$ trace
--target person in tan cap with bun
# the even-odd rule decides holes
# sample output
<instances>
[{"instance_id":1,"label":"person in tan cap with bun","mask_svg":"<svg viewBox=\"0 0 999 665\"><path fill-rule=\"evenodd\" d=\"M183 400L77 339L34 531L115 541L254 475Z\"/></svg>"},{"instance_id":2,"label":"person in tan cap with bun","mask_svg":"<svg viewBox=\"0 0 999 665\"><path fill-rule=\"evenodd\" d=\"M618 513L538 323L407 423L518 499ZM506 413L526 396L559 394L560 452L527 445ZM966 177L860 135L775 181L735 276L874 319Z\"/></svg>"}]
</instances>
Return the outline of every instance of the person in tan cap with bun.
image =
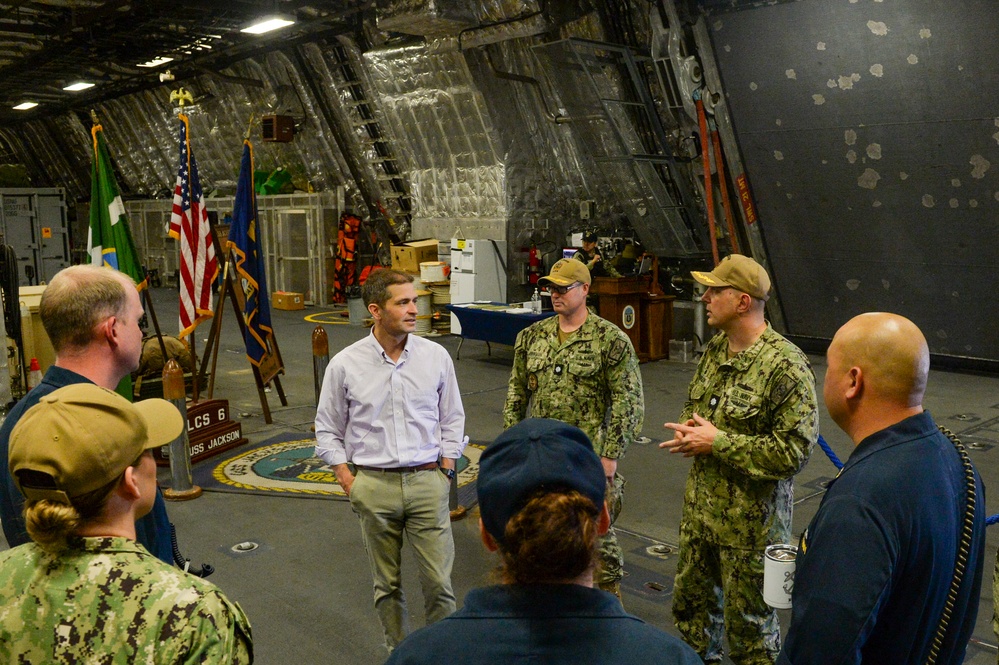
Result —
<instances>
[{"instance_id":1,"label":"person in tan cap with bun","mask_svg":"<svg viewBox=\"0 0 999 665\"><path fill-rule=\"evenodd\" d=\"M764 549L771 544L791 542L792 478L806 463L818 434L817 401L813 375L806 355L768 325L763 312L772 285L768 273L750 257L734 254L723 259L712 272L691 272L694 279L707 288L703 296L708 324L722 332L706 342L679 421L665 424L675 435L659 447L693 459L685 490L673 608L677 629L706 662L721 662L723 637L727 637L732 661L739 664L773 663L781 647L777 613L762 600Z\"/></svg>"},{"instance_id":2,"label":"person in tan cap with bun","mask_svg":"<svg viewBox=\"0 0 999 665\"><path fill-rule=\"evenodd\" d=\"M9 471L25 499L25 522L31 542L0 553L0 663L53 663L248 663L253 661L249 623L239 606L229 601L214 585L161 562L136 541L136 519L151 511L156 491L156 466L150 449L167 444L183 432L183 418L170 402L157 398L133 404L109 390L86 382L63 387L47 395L21 417L10 437Z\"/></svg>"},{"instance_id":3,"label":"person in tan cap with bun","mask_svg":"<svg viewBox=\"0 0 999 665\"><path fill-rule=\"evenodd\" d=\"M556 316L535 323L519 333L515 344L514 361L504 412L504 427L509 428L528 417L551 418L576 426L588 435L605 471L612 526L622 508L624 480L617 472L618 461L641 432L644 418L643 387L636 353L628 337L621 329L587 310L586 299L591 283L590 273L584 264L574 259L561 259L553 265L549 275L539 280L539 285L548 289ZM612 527L599 541L600 565L594 577L599 587L620 597L620 582L623 577L623 554Z\"/></svg>"}]
</instances>

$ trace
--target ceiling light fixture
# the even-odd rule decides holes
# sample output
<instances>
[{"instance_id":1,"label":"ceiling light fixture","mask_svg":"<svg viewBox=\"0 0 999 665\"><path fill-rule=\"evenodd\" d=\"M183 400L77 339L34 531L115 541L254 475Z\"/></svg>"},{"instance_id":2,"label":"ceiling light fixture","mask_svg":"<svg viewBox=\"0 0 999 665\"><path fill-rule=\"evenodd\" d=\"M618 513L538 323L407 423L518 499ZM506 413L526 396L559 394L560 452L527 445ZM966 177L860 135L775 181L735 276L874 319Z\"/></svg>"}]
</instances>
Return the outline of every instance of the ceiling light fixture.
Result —
<instances>
[{"instance_id":1,"label":"ceiling light fixture","mask_svg":"<svg viewBox=\"0 0 999 665\"><path fill-rule=\"evenodd\" d=\"M26 101L16 106L12 107L15 110L28 110L37 106L38 104L30 101Z\"/></svg>"},{"instance_id":2,"label":"ceiling light fixture","mask_svg":"<svg viewBox=\"0 0 999 665\"><path fill-rule=\"evenodd\" d=\"M151 68L157 67L172 61L175 58L162 56L163 57L158 57L137 65L138 67Z\"/></svg>"},{"instance_id":3,"label":"ceiling light fixture","mask_svg":"<svg viewBox=\"0 0 999 665\"><path fill-rule=\"evenodd\" d=\"M82 82L77 82L63 88L64 91L69 91L73 92L80 91L93 87L94 87L94 83L85 82L81 81Z\"/></svg>"},{"instance_id":4,"label":"ceiling light fixture","mask_svg":"<svg viewBox=\"0 0 999 665\"><path fill-rule=\"evenodd\" d=\"M270 15L256 20L251 24L240 31L251 34L262 34L292 25L295 23L294 17L284 14Z\"/></svg>"}]
</instances>

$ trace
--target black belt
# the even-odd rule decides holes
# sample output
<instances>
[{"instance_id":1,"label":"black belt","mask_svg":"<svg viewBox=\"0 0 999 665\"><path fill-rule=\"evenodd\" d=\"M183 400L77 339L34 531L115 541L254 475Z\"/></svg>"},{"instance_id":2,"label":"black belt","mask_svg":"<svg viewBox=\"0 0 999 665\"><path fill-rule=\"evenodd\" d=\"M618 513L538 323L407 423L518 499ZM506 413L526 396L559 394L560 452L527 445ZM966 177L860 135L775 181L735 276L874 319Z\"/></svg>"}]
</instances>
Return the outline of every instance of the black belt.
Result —
<instances>
[{"instance_id":1,"label":"black belt","mask_svg":"<svg viewBox=\"0 0 999 665\"><path fill-rule=\"evenodd\" d=\"M384 472L407 473L437 469L439 464L435 461L420 465L407 467L402 467L384 468L355 465L355 469L373 472Z\"/></svg>"}]
</instances>

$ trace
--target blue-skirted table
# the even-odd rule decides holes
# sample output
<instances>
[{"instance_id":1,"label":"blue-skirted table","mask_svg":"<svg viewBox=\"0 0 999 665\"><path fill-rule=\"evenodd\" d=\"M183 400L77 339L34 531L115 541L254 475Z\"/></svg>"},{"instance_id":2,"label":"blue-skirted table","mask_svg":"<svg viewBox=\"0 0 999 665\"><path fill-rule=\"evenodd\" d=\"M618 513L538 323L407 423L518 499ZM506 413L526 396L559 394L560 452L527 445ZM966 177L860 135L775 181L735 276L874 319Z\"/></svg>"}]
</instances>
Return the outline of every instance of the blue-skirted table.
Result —
<instances>
[{"instance_id":1,"label":"blue-skirted table","mask_svg":"<svg viewBox=\"0 0 999 665\"><path fill-rule=\"evenodd\" d=\"M547 311L537 314L527 311L514 313L510 311L512 307L503 303L492 302L484 303L450 304L446 308L456 315L461 327L461 337L455 357L460 360L460 349L466 339L486 341L488 351L491 355L491 342L513 346L520 331L537 321L553 316L555 312Z\"/></svg>"}]
</instances>

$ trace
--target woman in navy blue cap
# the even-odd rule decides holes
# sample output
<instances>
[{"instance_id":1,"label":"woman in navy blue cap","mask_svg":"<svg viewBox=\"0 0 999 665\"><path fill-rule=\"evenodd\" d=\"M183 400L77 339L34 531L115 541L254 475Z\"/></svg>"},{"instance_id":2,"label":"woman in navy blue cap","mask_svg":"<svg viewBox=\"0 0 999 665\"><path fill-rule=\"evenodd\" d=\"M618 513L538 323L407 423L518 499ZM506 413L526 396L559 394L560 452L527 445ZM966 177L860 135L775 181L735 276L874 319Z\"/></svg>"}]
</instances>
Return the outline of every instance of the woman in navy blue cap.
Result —
<instances>
[{"instance_id":1,"label":"woman in navy blue cap","mask_svg":"<svg viewBox=\"0 0 999 665\"><path fill-rule=\"evenodd\" d=\"M615 595L593 588L597 537L609 529L609 515L604 499L606 481L602 466L585 433L575 427L550 419L527 419L503 432L482 455L477 483L482 540L489 551L498 551L502 561L497 573L500 584L470 591L462 609L444 620L413 633L396 648L387 664L445 662L462 664L515 662L631 664L636 663L700 665L697 654L681 641L626 613Z\"/></svg>"}]
</instances>

